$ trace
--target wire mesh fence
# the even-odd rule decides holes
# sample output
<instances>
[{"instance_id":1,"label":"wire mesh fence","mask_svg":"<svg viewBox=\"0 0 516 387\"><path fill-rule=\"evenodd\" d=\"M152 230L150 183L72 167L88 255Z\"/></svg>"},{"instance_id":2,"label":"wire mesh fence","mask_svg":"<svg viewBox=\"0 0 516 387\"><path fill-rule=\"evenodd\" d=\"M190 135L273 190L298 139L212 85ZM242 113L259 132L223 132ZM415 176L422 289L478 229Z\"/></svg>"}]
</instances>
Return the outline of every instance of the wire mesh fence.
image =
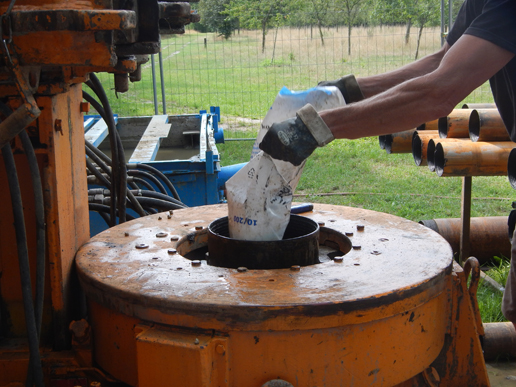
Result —
<instances>
[{"instance_id":1,"label":"wire mesh fence","mask_svg":"<svg viewBox=\"0 0 516 387\"><path fill-rule=\"evenodd\" d=\"M413 28L407 39L405 26L378 26L374 27L353 27L349 39L347 28L324 28L321 33L316 27L292 28L281 28L269 30L264 39L260 30L239 30L227 40L213 33L200 33L190 29L183 35L164 37L162 43L161 61L154 55L156 91L154 95L151 61L142 67L142 81L132 84L128 93L117 95L113 103L113 110L121 116L151 115L156 113L179 114L196 113L200 110L209 110L210 106L219 106L226 139L239 139L254 138L259 130L260 123L280 89L285 86L291 90L304 90L316 86L319 81L335 79L346 74L354 73L357 77L371 75L389 71L436 51L441 46L441 33L439 28L425 28L420 36L418 30ZM493 102L487 83L468 96L467 102ZM113 88L113 79L105 75L104 82L107 88Z\"/></svg>"}]
</instances>

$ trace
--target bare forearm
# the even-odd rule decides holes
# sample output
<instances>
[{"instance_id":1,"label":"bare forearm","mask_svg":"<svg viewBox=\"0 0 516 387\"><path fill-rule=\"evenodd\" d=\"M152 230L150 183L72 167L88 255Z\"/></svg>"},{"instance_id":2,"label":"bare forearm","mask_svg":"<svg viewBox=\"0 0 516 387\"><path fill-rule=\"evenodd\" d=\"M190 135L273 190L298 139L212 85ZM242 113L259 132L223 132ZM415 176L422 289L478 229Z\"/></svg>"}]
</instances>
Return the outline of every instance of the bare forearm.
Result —
<instances>
[{"instance_id":1,"label":"bare forearm","mask_svg":"<svg viewBox=\"0 0 516 387\"><path fill-rule=\"evenodd\" d=\"M514 54L483 39L469 35L464 35L450 48L445 50L440 62L434 70L423 75L413 77L362 101L336 109L320 112L321 117L336 138L358 138L392 133L413 128L423 123L446 115L466 96L490 78L513 58ZM418 69L429 68L429 62L421 66L407 67L398 73L393 73L397 81L411 72L417 75ZM384 75L378 77L379 89L386 88L390 81ZM373 85L371 89L363 90L364 95L372 93ZM439 54L432 59L439 58Z\"/></svg>"},{"instance_id":2,"label":"bare forearm","mask_svg":"<svg viewBox=\"0 0 516 387\"><path fill-rule=\"evenodd\" d=\"M363 93L365 98L370 98L406 81L429 73L435 70L449 47L446 43L439 51L414 62L408 64L398 69L382 74L372 76L357 78L357 81Z\"/></svg>"},{"instance_id":3,"label":"bare forearm","mask_svg":"<svg viewBox=\"0 0 516 387\"><path fill-rule=\"evenodd\" d=\"M424 122L446 115L450 109L449 105L439 103L439 97L436 92L437 88L429 86L429 82L423 78L419 78L406 82L368 99L344 107L321 112L320 115L336 138L346 138L351 139L388 134L413 128Z\"/></svg>"}]
</instances>

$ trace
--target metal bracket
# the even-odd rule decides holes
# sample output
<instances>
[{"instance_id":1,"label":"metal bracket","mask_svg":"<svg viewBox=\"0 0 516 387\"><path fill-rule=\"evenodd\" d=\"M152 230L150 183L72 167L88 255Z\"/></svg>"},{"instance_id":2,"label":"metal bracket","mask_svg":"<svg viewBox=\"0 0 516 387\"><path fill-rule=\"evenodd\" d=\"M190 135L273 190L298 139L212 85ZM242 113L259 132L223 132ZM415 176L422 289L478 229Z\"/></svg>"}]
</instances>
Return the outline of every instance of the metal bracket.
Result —
<instances>
[{"instance_id":1,"label":"metal bracket","mask_svg":"<svg viewBox=\"0 0 516 387\"><path fill-rule=\"evenodd\" d=\"M2 28L2 51L4 55L4 60L12 78L14 80L22 101L22 103L15 112L0 123L0 148L9 142L34 120L38 118L41 112L37 105L32 92L37 88L39 81L39 77L32 77L32 83L31 80L31 69L24 71L21 69L12 40L12 29L10 11L9 9L7 12L0 16L0 20ZM6 36L4 27L7 23L8 29Z\"/></svg>"}]
</instances>

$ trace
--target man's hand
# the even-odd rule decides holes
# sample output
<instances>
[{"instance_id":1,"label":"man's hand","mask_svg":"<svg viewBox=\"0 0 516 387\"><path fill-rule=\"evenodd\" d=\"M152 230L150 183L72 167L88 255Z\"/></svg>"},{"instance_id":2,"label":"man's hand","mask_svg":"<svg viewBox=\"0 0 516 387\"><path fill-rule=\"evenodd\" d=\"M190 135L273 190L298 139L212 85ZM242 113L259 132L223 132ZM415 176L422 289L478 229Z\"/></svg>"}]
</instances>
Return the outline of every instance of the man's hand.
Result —
<instances>
[{"instance_id":1,"label":"man's hand","mask_svg":"<svg viewBox=\"0 0 516 387\"><path fill-rule=\"evenodd\" d=\"M364 99L364 96L358 84L354 75L347 75L339 79L331 81L323 81L318 83L318 86L334 86L338 88L343 96L345 101L347 104L360 101Z\"/></svg>"},{"instance_id":2,"label":"man's hand","mask_svg":"<svg viewBox=\"0 0 516 387\"><path fill-rule=\"evenodd\" d=\"M333 134L312 106L313 105L307 104L297 112L297 117L273 124L258 147L273 158L289 162L296 166L300 165L306 158L310 156L317 147L325 145L334 139Z\"/></svg>"},{"instance_id":3,"label":"man's hand","mask_svg":"<svg viewBox=\"0 0 516 387\"><path fill-rule=\"evenodd\" d=\"M300 165L303 161L313 153L318 144L306 126L298 116L278 123L274 123L268 131L259 146L262 150L273 158L289 162L296 166Z\"/></svg>"}]
</instances>

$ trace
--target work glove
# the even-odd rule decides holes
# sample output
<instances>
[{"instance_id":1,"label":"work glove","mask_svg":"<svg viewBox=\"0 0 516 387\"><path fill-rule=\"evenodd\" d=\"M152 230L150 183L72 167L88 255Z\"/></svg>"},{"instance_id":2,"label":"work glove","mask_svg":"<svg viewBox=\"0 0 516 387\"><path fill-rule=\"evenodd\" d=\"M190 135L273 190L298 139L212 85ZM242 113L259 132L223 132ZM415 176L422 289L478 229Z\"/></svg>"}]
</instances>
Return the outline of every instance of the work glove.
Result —
<instances>
[{"instance_id":1,"label":"work glove","mask_svg":"<svg viewBox=\"0 0 516 387\"><path fill-rule=\"evenodd\" d=\"M350 74L343 77L339 79L331 81L323 81L318 83L318 86L335 86L340 90L342 95L347 104L360 101L364 99L364 96L358 84L354 75Z\"/></svg>"},{"instance_id":2,"label":"work glove","mask_svg":"<svg viewBox=\"0 0 516 387\"><path fill-rule=\"evenodd\" d=\"M278 123L274 123L267 132L259 146L262 150L273 158L289 162L296 166L300 165L304 160L310 156L317 147L321 147L332 141L334 137L331 131L324 122L312 105L308 104L296 112L296 117Z\"/></svg>"}]
</instances>

